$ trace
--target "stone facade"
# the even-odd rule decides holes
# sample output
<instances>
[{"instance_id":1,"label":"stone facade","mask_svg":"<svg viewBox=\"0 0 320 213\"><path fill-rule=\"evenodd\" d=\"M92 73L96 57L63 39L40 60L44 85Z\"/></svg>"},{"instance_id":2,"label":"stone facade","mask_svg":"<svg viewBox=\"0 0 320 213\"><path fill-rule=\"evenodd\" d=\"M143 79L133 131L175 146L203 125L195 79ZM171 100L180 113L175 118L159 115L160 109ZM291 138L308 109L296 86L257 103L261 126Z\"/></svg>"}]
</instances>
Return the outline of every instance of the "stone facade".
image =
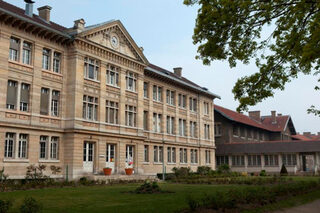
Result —
<instances>
[{"instance_id":1,"label":"stone facade","mask_svg":"<svg viewBox=\"0 0 320 213\"><path fill-rule=\"evenodd\" d=\"M215 168L215 157L213 100L216 95L178 75L151 65L143 54L142 49L137 46L120 21L112 21L92 26L86 27L84 20L76 20L73 28L64 28L49 21L51 7L45 7L46 11L39 11L43 18L33 15L27 18L23 10L1 1L0 42L0 121L0 165L11 178L23 178L28 165L35 164L54 165L62 168L62 176L72 179L91 174L100 174L105 167L112 167L114 174L123 174L126 167L133 167L135 174L153 174L162 172L164 167L167 173L174 167L190 167L194 170L202 164ZM173 132L168 131L168 116L172 118ZM172 102L167 103L167 90L172 91ZM178 107L183 94L185 98L185 107ZM24 88L28 91L28 96L22 95ZM156 91L154 96L154 87L162 89ZM11 13L14 9L15 15Z\"/></svg>"}]
</instances>

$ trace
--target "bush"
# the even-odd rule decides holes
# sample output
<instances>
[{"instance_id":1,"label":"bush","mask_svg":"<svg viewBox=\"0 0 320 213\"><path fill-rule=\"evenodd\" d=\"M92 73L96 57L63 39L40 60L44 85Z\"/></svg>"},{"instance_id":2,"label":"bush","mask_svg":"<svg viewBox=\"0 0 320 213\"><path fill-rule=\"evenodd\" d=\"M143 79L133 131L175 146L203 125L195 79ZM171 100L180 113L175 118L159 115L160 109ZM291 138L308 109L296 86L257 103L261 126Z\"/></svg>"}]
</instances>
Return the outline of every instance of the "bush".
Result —
<instances>
[{"instance_id":1,"label":"bush","mask_svg":"<svg viewBox=\"0 0 320 213\"><path fill-rule=\"evenodd\" d=\"M218 172L221 173L229 173L230 172L230 168L228 164L223 164L218 167Z\"/></svg>"},{"instance_id":2,"label":"bush","mask_svg":"<svg viewBox=\"0 0 320 213\"><path fill-rule=\"evenodd\" d=\"M200 175L209 175L212 171L211 167L205 166L199 166L197 169L197 173Z\"/></svg>"},{"instance_id":3,"label":"bush","mask_svg":"<svg viewBox=\"0 0 320 213\"><path fill-rule=\"evenodd\" d=\"M20 208L20 212L23 213L38 213L42 212L42 205L37 201L33 198L32 197L29 197L25 198L23 203Z\"/></svg>"},{"instance_id":4,"label":"bush","mask_svg":"<svg viewBox=\"0 0 320 213\"><path fill-rule=\"evenodd\" d=\"M135 193L140 194L149 194L160 193L162 192L157 182L152 182L152 183L148 181L145 181L145 183L138 187L135 191Z\"/></svg>"},{"instance_id":5,"label":"bush","mask_svg":"<svg viewBox=\"0 0 320 213\"><path fill-rule=\"evenodd\" d=\"M10 211L8 210L12 207L12 203L11 201L1 200L0 201L0 213L6 213Z\"/></svg>"},{"instance_id":6,"label":"bush","mask_svg":"<svg viewBox=\"0 0 320 213\"><path fill-rule=\"evenodd\" d=\"M281 169L280 174L281 176L285 176L288 175L287 169L286 168L284 164L283 163Z\"/></svg>"},{"instance_id":7,"label":"bush","mask_svg":"<svg viewBox=\"0 0 320 213\"><path fill-rule=\"evenodd\" d=\"M181 167L179 168L175 167L171 170L174 172L175 176L179 178L182 177L186 177L190 175L191 174L191 170L190 167Z\"/></svg>"},{"instance_id":8,"label":"bush","mask_svg":"<svg viewBox=\"0 0 320 213\"><path fill-rule=\"evenodd\" d=\"M267 176L266 170L261 170L261 171L259 175L260 176Z\"/></svg>"}]
</instances>

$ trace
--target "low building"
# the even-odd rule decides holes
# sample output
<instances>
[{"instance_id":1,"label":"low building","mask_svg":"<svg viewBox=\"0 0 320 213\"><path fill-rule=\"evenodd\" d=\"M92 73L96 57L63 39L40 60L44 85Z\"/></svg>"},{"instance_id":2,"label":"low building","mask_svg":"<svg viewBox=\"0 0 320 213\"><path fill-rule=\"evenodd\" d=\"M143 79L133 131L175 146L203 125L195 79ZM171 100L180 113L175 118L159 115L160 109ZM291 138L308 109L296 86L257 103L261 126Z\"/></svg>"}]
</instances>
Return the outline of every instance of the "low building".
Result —
<instances>
[{"instance_id":1,"label":"low building","mask_svg":"<svg viewBox=\"0 0 320 213\"><path fill-rule=\"evenodd\" d=\"M120 21L113 20L87 27L83 19L76 20L73 27L68 28L52 22L50 18L51 6L38 7L39 15L33 14L33 4L26 4L25 10L0 0L0 168L4 167L7 174L12 178L24 178L27 166L34 164L54 165L62 168L62 174L72 179L101 173L104 167L111 167L114 174L123 174L125 168L133 168L136 174L155 174L163 171L164 165L169 172L173 167L189 166L194 170L202 164L215 168L215 157L213 100L219 96L183 77L181 68L176 68L172 72L151 64Z\"/></svg>"},{"instance_id":2,"label":"low building","mask_svg":"<svg viewBox=\"0 0 320 213\"><path fill-rule=\"evenodd\" d=\"M302 172L317 172L320 161L320 140L310 136L308 140L296 134L295 128L292 120L289 115L276 114L273 110L269 116L260 116L260 111L249 112L249 116L215 105L214 114L215 112L215 134L217 150L216 151L216 160L217 166L224 164L228 164L233 171L246 172L259 172L262 170L272 173L279 173L283 163L286 166L288 171L293 173Z\"/></svg>"}]
</instances>

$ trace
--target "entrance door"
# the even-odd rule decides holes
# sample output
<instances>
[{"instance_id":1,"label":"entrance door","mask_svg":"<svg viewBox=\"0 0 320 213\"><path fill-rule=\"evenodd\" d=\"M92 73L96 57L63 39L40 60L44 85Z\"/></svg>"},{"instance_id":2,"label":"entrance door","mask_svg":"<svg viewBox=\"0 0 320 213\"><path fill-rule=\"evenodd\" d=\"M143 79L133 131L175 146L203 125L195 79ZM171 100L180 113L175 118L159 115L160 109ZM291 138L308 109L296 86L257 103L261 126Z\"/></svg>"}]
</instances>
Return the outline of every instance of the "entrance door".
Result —
<instances>
[{"instance_id":1,"label":"entrance door","mask_svg":"<svg viewBox=\"0 0 320 213\"><path fill-rule=\"evenodd\" d=\"M126 147L126 168L133 168L134 160L134 146L128 145Z\"/></svg>"},{"instance_id":2,"label":"entrance door","mask_svg":"<svg viewBox=\"0 0 320 213\"><path fill-rule=\"evenodd\" d=\"M112 168L112 173L116 172L115 171L115 145L113 144L107 144L106 149L106 167Z\"/></svg>"},{"instance_id":3,"label":"entrance door","mask_svg":"<svg viewBox=\"0 0 320 213\"><path fill-rule=\"evenodd\" d=\"M88 142L84 142L83 151L83 168L84 172L93 173L94 165L94 147L94 143Z\"/></svg>"}]
</instances>

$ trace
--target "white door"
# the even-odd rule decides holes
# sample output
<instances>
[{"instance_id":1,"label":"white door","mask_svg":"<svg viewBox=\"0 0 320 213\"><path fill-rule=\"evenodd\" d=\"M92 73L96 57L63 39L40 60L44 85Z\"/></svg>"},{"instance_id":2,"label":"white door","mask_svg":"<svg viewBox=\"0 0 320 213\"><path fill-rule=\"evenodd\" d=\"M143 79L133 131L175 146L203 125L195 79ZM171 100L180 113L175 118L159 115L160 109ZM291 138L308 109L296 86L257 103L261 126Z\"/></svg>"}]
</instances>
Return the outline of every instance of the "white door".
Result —
<instances>
[{"instance_id":1,"label":"white door","mask_svg":"<svg viewBox=\"0 0 320 213\"><path fill-rule=\"evenodd\" d=\"M108 167L112 169L112 173L116 172L115 171L115 145L113 144L107 144L106 149L106 167Z\"/></svg>"},{"instance_id":2,"label":"white door","mask_svg":"<svg viewBox=\"0 0 320 213\"><path fill-rule=\"evenodd\" d=\"M83 168L84 172L93 173L94 167L94 144L89 142L84 142L83 151Z\"/></svg>"},{"instance_id":3,"label":"white door","mask_svg":"<svg viewBox=\"0 0 320 213\"><path fill-rule=\"evenodd\" d=\"M134 162L134 146L128 145L126 147L126 168L133 168Z\"/></svg>"}]
</instances>

